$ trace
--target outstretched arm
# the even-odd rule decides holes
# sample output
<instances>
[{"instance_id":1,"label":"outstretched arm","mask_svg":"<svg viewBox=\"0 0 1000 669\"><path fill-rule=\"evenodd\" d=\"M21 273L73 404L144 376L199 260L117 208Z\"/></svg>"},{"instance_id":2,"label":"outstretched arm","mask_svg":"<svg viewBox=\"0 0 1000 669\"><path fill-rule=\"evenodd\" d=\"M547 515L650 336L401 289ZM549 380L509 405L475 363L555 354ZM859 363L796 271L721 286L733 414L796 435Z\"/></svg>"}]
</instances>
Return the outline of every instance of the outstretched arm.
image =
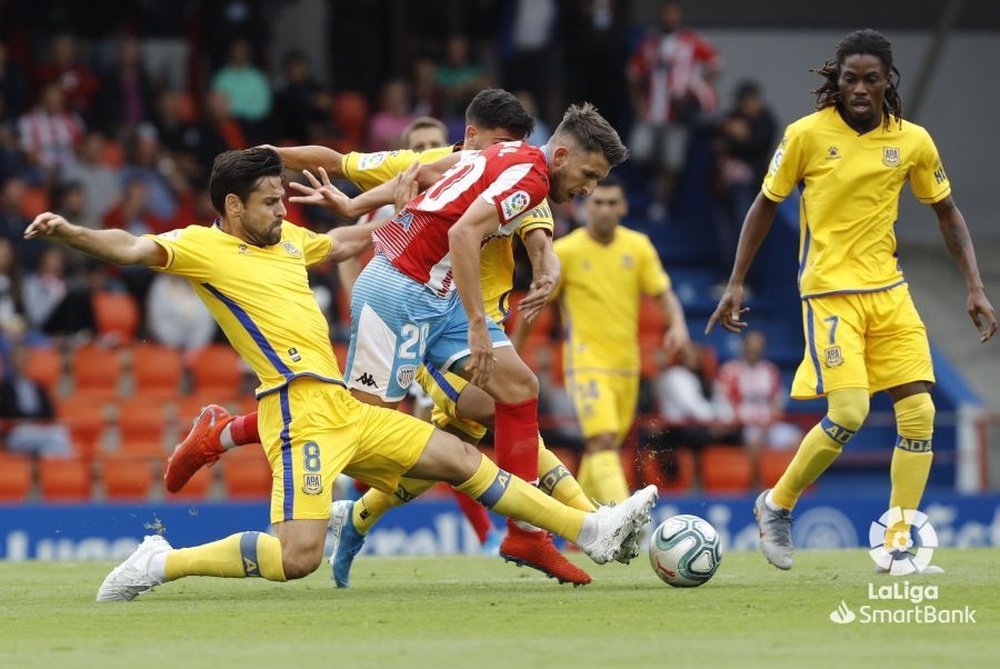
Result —
<instances>
[{"instance_id":1,"label":"outstretched arm","mask_svg":"<svg viewBox=\"0 0 1000 669\"><path fill-rule=\"evenodd\" d=\"M316 170L322 166L333 178L345 178L342 169L343 154L325 146L313 145L308 145L289 147L279 147L266 144L262 147L274 150L282 159L287 169L298 171L306 169Z\"/></svg>"},{"instance_id":2,"label":"outstretched arm","mask_svg":"<svg viewBox=\"0 0 1000 669\"><path fill-rule=\"evenodd\" d=\"M535 319L545 306L551 297L559 281L561 266L558 258L553 249L551 236L548 231L538 228L527 233L523 240L533 271L533 276L529 292L520 302L518 306L522 322L530 323Z\"/></svg>"},{"instance_id":3,"label":"outstretched arm","mask_svg":"<svg viewBox=\"0 0 1000 669\"><path fill-rule=\"evenodd\" d=\"M329 175L323 167L318 168L319 180L307 169L302 171L310 185L293 182L288 185L301 194L289 197L290 202L322 206L343 217L354 218L388 204L395 204L398 192L410 192L413 183L417 181L420 167L419 163L414 163L405 172L382 184L353 198L349 197L338 188L331 183Z\"/></svg>"},{"instance_id":4,"label":"outstretched arm","mask_svg":"<svg viewBox=\"0 0 1000 669\"><path fill-rule=\"evenodd\" d=\"M667 327L664 333L662 345L668 356L673 356L678 350L689 342L690 338L682 305L673 290L669 289L660 294L659 301L661 309L667 322Z\"/></svg>"},{"instance_id":5,"label":"outstretched arm","mask_svg":"<svg viewBox=\"0 0 1000 669\"><path fill-rule=\"evenodd\" d=\"M745 277L754 258L771 227L778 204L759 192L746 215L739 239L735 261L727 287L716 309L710 318L705 330L706 334L711 331L716 322L720 322L725 329L737 333L747 327L747 322L739 320L746 309L742 306Z\"/></svg>"},{"instance_id":6,"label":"outstretched arm","mask_svg":"<svg viewBox=\"0 0 1000 669\"><path fill-rule=\"evenodd\" d=\"M967 310L980 335L981 342L987 341L993 337L998 327L995 311L987 298L976 260L975 252L965 219L952 197L948 196L939 202L931 204L938 218L939 228L949 251L965 278L968 290Z\"/></svg>"},{"instance_id":7,"label":"outstretched arm","mask_svg":"<svg viewBox=\"0 0 1000 669\"><path fill-rule=\"evenodd\" d=\"M153 267L163 267L168 259L166 250L161 246L147 237L138 237L119 229L96 230L73 224L57 214L46 212L37 216L26 229L24 235L25 239L43 238L75 248L101 261L121 265L141 265Z\"/></svg>"}]
</instances>

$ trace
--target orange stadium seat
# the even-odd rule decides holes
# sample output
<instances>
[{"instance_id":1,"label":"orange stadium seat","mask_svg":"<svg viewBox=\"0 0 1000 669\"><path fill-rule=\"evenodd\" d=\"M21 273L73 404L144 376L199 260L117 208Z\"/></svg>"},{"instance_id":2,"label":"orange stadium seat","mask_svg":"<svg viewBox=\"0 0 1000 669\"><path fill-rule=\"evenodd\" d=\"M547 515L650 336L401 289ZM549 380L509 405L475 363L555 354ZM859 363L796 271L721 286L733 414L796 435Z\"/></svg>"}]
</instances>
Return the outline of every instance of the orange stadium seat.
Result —
<instances>
[{"instance_id":1,"label":"orange stadium seat","mask_svg":"<svg viewBox=\"0 0 1000 669\"><path fill-rule=\"evenodd\" d=\"M32 470L32 460L26 456L0 453L0 503L22 502L27 500L31 492L33 479Z\"/></svg>"},{"instance_id":2,"label":"orange stadium seat","mask_svg":"<svg viewBox=\"0 0 1000 669\"><path fill-rule=\"evenodd\" d=\"M28 377L43 386L49 393L53 393L57 390L57 386L62 374L62 360L59 352L53 348L32 347L29 353L26 365L26 373Z\"/></svg>"},{"instance_id":3,"label":"orange stadium seat","mask_svg":"<svg viewBox=\"0 0 1000 669\"><path fill-rule=\"evenodd\" d=\"M759 475L761 487L770 488L775 485L793 458L797 449L792 448L786 450L764 449L760 452L758 460L759 471Z\"/></svg>"},{"instance_id":4,"label":"orange stadium seat","mask_svg":"<svg viewBox=\"0 0 1000 669\"><path fill-rule=\"evenodd\" d=\"M214 477L215 467L210 468L203 468L197 472L181 490L176 493L167 493L165 498L169 501L174 501L197 500L204 499L209 493Z\"/></svg>"},{"instance_id":5,"label":"orange stadium seat","mask_svg":"<svg viewBox=\"0 0 1000 669\"><path fill-rule=\"evenodd\" d=\"M99 449L99 442L103 432L107 425L103 402L86 394L77 393L58 401L56 408L58 420L69 430L75 453L80 457L86 459L92 458Z\"/></svg>"},{"instance_id":6,"label":"orange stadium seat","mask_svg":"<svg viewBox=\"0 0 1000 669\"><path fill-rule=\"evenodd\" d=\"M337 142L342 152L358 150L363 143L367 133L368 119L368 104L364 95L357 92L345 91L336 95L333 101L333 118L334 124L341 133L341 139Z\"/></svg>"},{"instance_id":7,"label":"orange stadium seat","mask_svg":"<svg viewBox=\"0 0 1000 669\"><path fill-rule=\"evenodd\" d=\"M149 460L144 458L134 457L130 454L115 454L102 459L100 481L107 501L132 501L145 500L148 496L153 484L153 469Z\"/></svg>"},{"instance_id":8,"label":"orange stadium seat","mask_svg":"<svg viewBox=\"0 0 1000 669\"><path fill-rule=\"evenodd\" d=\"M240 392L243 375L242 364L238 355L230 346L222 344L210 344L194 354L191 361L191 370L194 381L194 391L199 394L213 393L215 403L225 402L238 396Z\"/></svg>"},{"instance_id":9,"label":"orange stadium seat","mask_svg":"<svg viewBox=\"0 0 1000 669\"><path fill-rule=\"evenodd\" d=\"M150 343L137 346L133 348L131 369L135 384L134 393L139 395L169 399L179 395L184 371L182 355L177 349Z\"/></svg>"},{"instance_id":10,"label":"orange stadium seat","mask_svg":"<svg viewBox=\"0 0 1000 669\"><path fill-rule=\"evenodd\" d=\"M98 291L93 294L92 302L96 327L99 334L107 336L112 336L123 342L129 342L133 340L138 329L140 318L138 306L134 298L128 293L109 291Z\"/></svg>"},{"instance_id":11,"label":"orange stadium seat","mask_svg":"<svg viewBox=\"0 0 1000 669\"><path fill-rule=\"evenodd\" d=\"M641 300L639 315L639 332L640 336L646 335L653 336L651 335L661 336L666 327L666 322L657 298L644 296Z\"/></svg>"},{"instance_id":12,"label":"orange stadium seat","mask_svg":"<svg viewBox=\"0 0 1000 669\"><path fill-rule=\"evenodd\" d=\"M166 429L165 405L141 396L121 402L117 406L117 420L120 442L124 444L129 441L163 442Z\"/></svg>"},{"instance_id":13,"label":"orange stadium seat","mask_svg":"<svg viewBox=\"0 0 1000 669\"><path fill-rule=\"evenodd\" d=\"M246 445L227 453L222 460L222 478L227 496L234 499L260 498L265 499L270 496L272 484L272 474L270 466L263 454L262 448L258 445Z\"/></svg>"},{"instance_id":14,"label":"orange stadium seat","mask_svg":"<svg viewBox=\"0 0 1000 669\"><path fill-rule=\"evenodd\" d=\"M89 461L72 458L68 459L44 458L39 462L39 477L41 496L44 501L67 502L72 502L89 500L92 493L91 469Z\"/></svg>"},{"instance_id":15,"label":"orange stadium seat","mask_svg":"<svg viewBox=\"0 0 1000 669\"><path fill-rule=\"evenodd\" d=\"M705 447L701 453L700 464L700 470L703 484L706 492L731 493L740 493L748 491L752 487L753 477L753 468L751 458L744 448L736 446L714 445Z\"/></svg>"},{"instance_id":16,"label":"orange stadium seat","mask_svg":"<svg viewBox=\"0 0 1000 669\"><path fill-rule=\"evenodd\" d=\"M94 400L101 399L106 400L117 396L121 373L121 361L116 351L94 345L88 345L76 349L73 353L71 368L74 386L74 394L90 396Z\"/></svg>"}]
</instances>

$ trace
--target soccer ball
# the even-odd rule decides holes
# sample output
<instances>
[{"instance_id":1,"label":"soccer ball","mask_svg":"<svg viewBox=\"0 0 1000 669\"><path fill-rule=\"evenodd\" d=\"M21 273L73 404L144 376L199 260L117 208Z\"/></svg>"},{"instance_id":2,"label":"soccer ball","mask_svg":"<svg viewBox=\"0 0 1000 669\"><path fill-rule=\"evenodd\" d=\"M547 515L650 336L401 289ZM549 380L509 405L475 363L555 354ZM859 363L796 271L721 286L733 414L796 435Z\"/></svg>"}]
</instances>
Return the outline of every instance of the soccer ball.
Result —
<instances>
[{"instance_id":1,"label":"soccer ball","mask_svg":"<svg viewBox=\"0 0 1000 669\"><path fill-rule=\"evenodd\" d=\"M649 555L652 568L662 580L673 587L697 587L711 579L718 567L722 557L719 537L713 526L698 516L684 514L670 517L657 527L650 538L649 547Z\"/></svg>"}]
</instances>

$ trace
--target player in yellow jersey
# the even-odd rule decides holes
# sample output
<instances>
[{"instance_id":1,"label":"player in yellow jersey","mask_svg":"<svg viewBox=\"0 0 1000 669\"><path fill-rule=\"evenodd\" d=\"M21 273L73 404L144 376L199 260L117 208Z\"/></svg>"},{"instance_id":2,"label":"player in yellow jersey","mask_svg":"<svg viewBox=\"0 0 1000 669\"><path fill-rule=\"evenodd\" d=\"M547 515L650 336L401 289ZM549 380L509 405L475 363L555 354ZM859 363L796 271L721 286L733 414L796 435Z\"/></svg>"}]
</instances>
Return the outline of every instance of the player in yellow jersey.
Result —
<instances>
[{"instance_id":1,"label":"player in yellow jersey","mask_svg":"<svg viewBox=\"0 0 1000 669\"><path fill-rule=\"evenodd\" d=\"M672 290L655 248L646 235L619 225L628 212L626 194L620 181L609 175L585 201L587 224L556 241L554 247L562 268L558 294L566 337L563 350L567 384L586 444L577 477L584 491L599 503L618 503L630 495L618 451L632 424L638 399L640 360L638 337L640 303L643 295L657 297L668 325L661 345L670 355L689 340L682 306ZM531 324L519 323L515 341L523 341Z\"/></svg>"},{"instance_id":2,"label":"player in yellow jersey","mask_svg":"<svg viewBox=\"0 0 1000 669\"><path fill-rule=\"evenodd\" d=\"M488 506L577 541L596 562L605 563L621 554L622 542L648 520L656 489L643 490L621 507L607 507L589 514L563 505L522 480L507 473L454 437L410 416L357 401L346 388L329 343L329 328L308 285L306 267L350 253L365 229L341 228L323 236L285 222L283 165L275 151L259 148L221 153L215 160L209 186L212 202L221 217L211 227L191 226L155 236L137 237L120 230L93 230L74 225L52 212L39 215L25 231L25 238L46 238L79 249L103 261L126 265L141 265L188 278L239 354L257 373L261 437L273 474L271 520L277 536L254 532L237 533L219 541L191 548L174 549L160 536L147 537L134 553L106 577L98 592L97 601L127 601L165 582L193 575L242 578L254 576L279 581L304 577L316 569L322 558L330 509L331 486L341 471L390 493L403 475L446 481Z\"/></svg>"},{"instance_id":3,"label":"player in yellow jersey","mask_svg":"<svg viewBox=\"0 0 1000 669\"><path fill-rule=\"evenodd\" d=\"M801 186L799 278L806 346L804 358L793 380L792 398L826 397L827 415L805 437L794 458L774 488L760 494L755 505L764 556L779 569L792 568L791 513L802 491L825 471L866 420L870 394L885 390L893 398L898 434L890 468L890 508L918 509L931 466L934 407L930 395L934 377L926 330L915 309L896 256L895 225L900 191L907 180L916 198L933 208L946 244L968 285L967 310L985 343L997 330L995 311L986 297L966 223L951 195L950 184L933 141L925 129L903 119L890 41L876 31L863 30L850 33L837 45L835 57L815 71L825 80L817 92L817 111L791 124L774 156L761 191L746 215L729 284L706 329L718 322L734 333L746 327L743 317L744 276L772 223L777 204ZM910 527L905 521L887 527L882 571L889 571L892 559L906 558ZM931 564L926 571L941 571Z\"/></svg>"},{"instance_id":4,"label":"player in yellow jersey","mask_svg":"<svg viewBox=\"0 0 1000 669\"><path fill-rule=\"evenodd\" d=\"M323 168L330 176L346 178L363 190L370 191L396 178L416 162L429 165L454 152L454 147L433 148L420 152L406 150L374 153L340 153L322 146L274 147L290 169ZM169 461L165 477L168 490L179 490L201 466L215 462L226 448L257 442L256 413L232 418L221 406L209 405ZM436 403L432 422L470 443L478 443L493 419L493 399L457 375L421 367L415 378ZM367 492L357 505L334 505L335 544L334 579L339 587L348 586L350 564L372 525L390 508L411 500L430 487L428 482L405 481L395 494L387 495L376 489ZM526 132L518 114L511 108L513 97L504 90L488 89L476 95L466 113L468 126L462 147L476 151L499 142L518 139ZM590 576L560 555L546 535L520 526L510 527L499 551L506 560L534 567L564 583L589 584ZM555 282L551 239L553 224L548 204L544 203L524 216L517 230L538 272L534 282L536 289L520 304L522 312L532 315L543 306ZM490 239L482 248L480 278L486 315L501 323L509 312L508 297L512 287L514 266L512 240L507 236ZM537 477L544 490L565 503L586 511L595 508L565 466L540 443L537 458ZM516 469L504 460L501 465ZM350 509L349 520L343 515Z\"/></svg>"}]
</instances>

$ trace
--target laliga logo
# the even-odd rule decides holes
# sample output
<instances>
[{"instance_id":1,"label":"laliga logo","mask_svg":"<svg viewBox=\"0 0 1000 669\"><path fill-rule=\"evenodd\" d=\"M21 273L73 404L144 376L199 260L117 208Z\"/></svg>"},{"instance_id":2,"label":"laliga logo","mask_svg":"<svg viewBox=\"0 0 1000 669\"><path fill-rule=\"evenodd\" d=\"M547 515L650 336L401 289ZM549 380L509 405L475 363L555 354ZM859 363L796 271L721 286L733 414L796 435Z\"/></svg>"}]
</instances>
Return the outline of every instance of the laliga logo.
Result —
<instances>
[{"instance_id":1,"label":"laliga logo","mask_svg":"<svg viewBox=\"0 0 1000 669\"><path fill-rule=\"evenodd\" d=\"M917 510L894 507L870 524L869 533L870 555L878 567L894 576L918 573L929 565L933 554L933 549L938 546L937 534L928 519L927 515ZM905 525L906 531L896 531L891 538L891 546L885 546L887 529ZM916 528L917 544L911 537L910 528Z\"/></svg>"}]
</instances>

